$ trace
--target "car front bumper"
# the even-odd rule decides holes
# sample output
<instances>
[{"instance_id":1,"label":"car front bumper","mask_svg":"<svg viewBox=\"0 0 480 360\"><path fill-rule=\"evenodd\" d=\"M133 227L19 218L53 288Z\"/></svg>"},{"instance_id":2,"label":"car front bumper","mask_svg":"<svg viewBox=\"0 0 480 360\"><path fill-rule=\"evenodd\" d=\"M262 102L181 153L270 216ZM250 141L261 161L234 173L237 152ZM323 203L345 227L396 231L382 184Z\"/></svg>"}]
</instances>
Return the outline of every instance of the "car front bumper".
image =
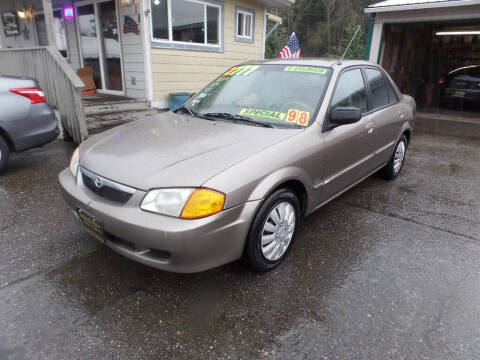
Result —
<instances>
[{"instance_id":1,"label":"car front bumper","mask_svg":"<svg viewBox=\"0 0 480 360\"><path fill-rule=\"evenodd\" d=\"M199 272L225 264L238 259L242 256L243 250L249 227L260 201L249 202L223 211L215 215L206 218L194 220L187 220L146 212L140 209L140 203L146 193L138 189L126 204L119 204L105 199L97 195L84 186L80 178L75 178L68 168L60 173L59 178L64 198L72 209L75 216L78 220L78 209L85 211L100 221L105 233L105 244L126 257L143 264L167 271L183 273L190 273Z\"/></svg>"}]
</instances>

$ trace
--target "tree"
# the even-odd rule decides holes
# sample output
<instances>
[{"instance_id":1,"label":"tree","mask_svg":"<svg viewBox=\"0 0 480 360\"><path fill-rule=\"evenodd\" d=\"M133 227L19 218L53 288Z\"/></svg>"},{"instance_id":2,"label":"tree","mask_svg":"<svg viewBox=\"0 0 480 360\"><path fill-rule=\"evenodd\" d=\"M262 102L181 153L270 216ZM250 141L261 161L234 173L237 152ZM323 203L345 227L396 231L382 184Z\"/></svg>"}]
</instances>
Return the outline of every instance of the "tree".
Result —
<instances>
[{"instance_id":1,"label":"tree","mask_svg":"<svg viewBox=\"0 0 480 360\"><path fill-rule=\"evenodd\" d=\"M373 0L296 0L295 4L287 9L273 9L269 11L283 18L283 24L269 38L266 43L266 58L276 57L288 40L292 32L296 32L300 40L303 57L340 57L344 51L359 24L361 29L347 54L348 58L363 58L365 53L366 35L368 24L368 19L363 10L366 5L377 2Z\"/></svg>"}]
</instances>

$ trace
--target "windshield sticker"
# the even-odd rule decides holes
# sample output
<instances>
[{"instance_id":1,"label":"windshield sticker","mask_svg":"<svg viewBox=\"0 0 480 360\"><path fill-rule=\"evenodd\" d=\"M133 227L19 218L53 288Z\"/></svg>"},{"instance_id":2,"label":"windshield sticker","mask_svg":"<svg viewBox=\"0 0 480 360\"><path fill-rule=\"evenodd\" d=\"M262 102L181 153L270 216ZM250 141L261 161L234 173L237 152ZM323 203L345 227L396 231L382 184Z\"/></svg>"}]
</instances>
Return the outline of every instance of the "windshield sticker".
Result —
<instances>
[{"instance_id":1,"label":"windshield sticker","mask_svg":"<svg viewBox=\"0 0 480 360\"><path fill-rule=\"evenodd\" d=\"M290 72L296 72L311 73L315 74L324 75L327 73L328 69L324 68L308 66L286 66L283 71Z\"/></svg>"},{"instance_id":2,"label":"windshield sticker","mask_svg":"<svg viewBox=\"0 0 480 360\"><path fill-rule=\"evenodd\" d=\"M221 77L217 79L216 80L206 87L204 91L208 92L212 90L224 82L224 81L228 79L226 78Z\"/></svg>"},{"instance_id":3,"label":"windshield sticker","mask_svg":"<svg viewBox=\"0 0 480 360\"><path fill-rule=\"evenodd\" d=\"M258 65L246 65L244 66L237 66L233 67L228 71L222 75L223 77L232 76L240 76L238 75L247 76L249 75L260 68L260 66Z\"/></svg>"},{"instance_id":4,"label":"windshield sticker","mask_svg":"<svg viewBox=\"0 0 480 360\"><path fill-rule=\"evenodd\" d=\"M296 109L289 109L287 113L286 122L290 123L294 123L299 125L302 126L308 126L310 117L310 112L303 111Z\"/></svg>"},{"instance_id":5,"label":"windshield sticker","mask_svg":"<svg viewBox=\"0 0 480 360\"><path fill-rule=\"evenodd\" d=\"M284 121L286 114L281 112L278 112L270 110L250 109L242 109L239 114L240 115L247 115L273 119L280 121Z\"/></svg>"}]
</instances>

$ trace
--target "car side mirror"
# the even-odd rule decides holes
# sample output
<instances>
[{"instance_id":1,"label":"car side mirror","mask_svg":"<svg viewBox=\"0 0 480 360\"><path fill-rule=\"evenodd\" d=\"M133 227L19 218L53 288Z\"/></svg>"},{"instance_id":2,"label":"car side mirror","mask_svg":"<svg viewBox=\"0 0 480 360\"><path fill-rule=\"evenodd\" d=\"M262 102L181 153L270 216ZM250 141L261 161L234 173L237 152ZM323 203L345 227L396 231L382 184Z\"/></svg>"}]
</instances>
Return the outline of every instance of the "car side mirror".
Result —
<instances>
[{"instance_id":1,"label":"car side mirror","mask_svg":"<svg viewBox=\"0 0 480 360\"><path fill-rule=\"evenodd\" d=\"M338 107L331 110L329 118L330 122L331 128L338 126L356 123L362 118L362 113L361 109L353 107Z\"/></svg>"}]
</instances>

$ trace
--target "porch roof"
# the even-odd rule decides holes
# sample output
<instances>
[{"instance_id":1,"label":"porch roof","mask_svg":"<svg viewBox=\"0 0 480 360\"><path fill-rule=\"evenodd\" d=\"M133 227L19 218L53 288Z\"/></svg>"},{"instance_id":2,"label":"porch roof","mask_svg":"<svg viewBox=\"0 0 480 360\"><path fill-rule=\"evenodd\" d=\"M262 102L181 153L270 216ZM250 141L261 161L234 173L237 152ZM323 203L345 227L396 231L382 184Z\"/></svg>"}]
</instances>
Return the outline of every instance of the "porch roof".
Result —
<instances>
[{"instance_id":1,"label":"porch roof","mask_svg":"<svg viewBox=\"0 0 480 360\"><path fill-rule=\"evenodd\" d=\"M364 9L365 13L369 13L386 12L406 10L414 10L432 8L451 7L458 6L475 5L480 4L480 0L386 0L368 6Z\"/></svg>"}]
</instances>

